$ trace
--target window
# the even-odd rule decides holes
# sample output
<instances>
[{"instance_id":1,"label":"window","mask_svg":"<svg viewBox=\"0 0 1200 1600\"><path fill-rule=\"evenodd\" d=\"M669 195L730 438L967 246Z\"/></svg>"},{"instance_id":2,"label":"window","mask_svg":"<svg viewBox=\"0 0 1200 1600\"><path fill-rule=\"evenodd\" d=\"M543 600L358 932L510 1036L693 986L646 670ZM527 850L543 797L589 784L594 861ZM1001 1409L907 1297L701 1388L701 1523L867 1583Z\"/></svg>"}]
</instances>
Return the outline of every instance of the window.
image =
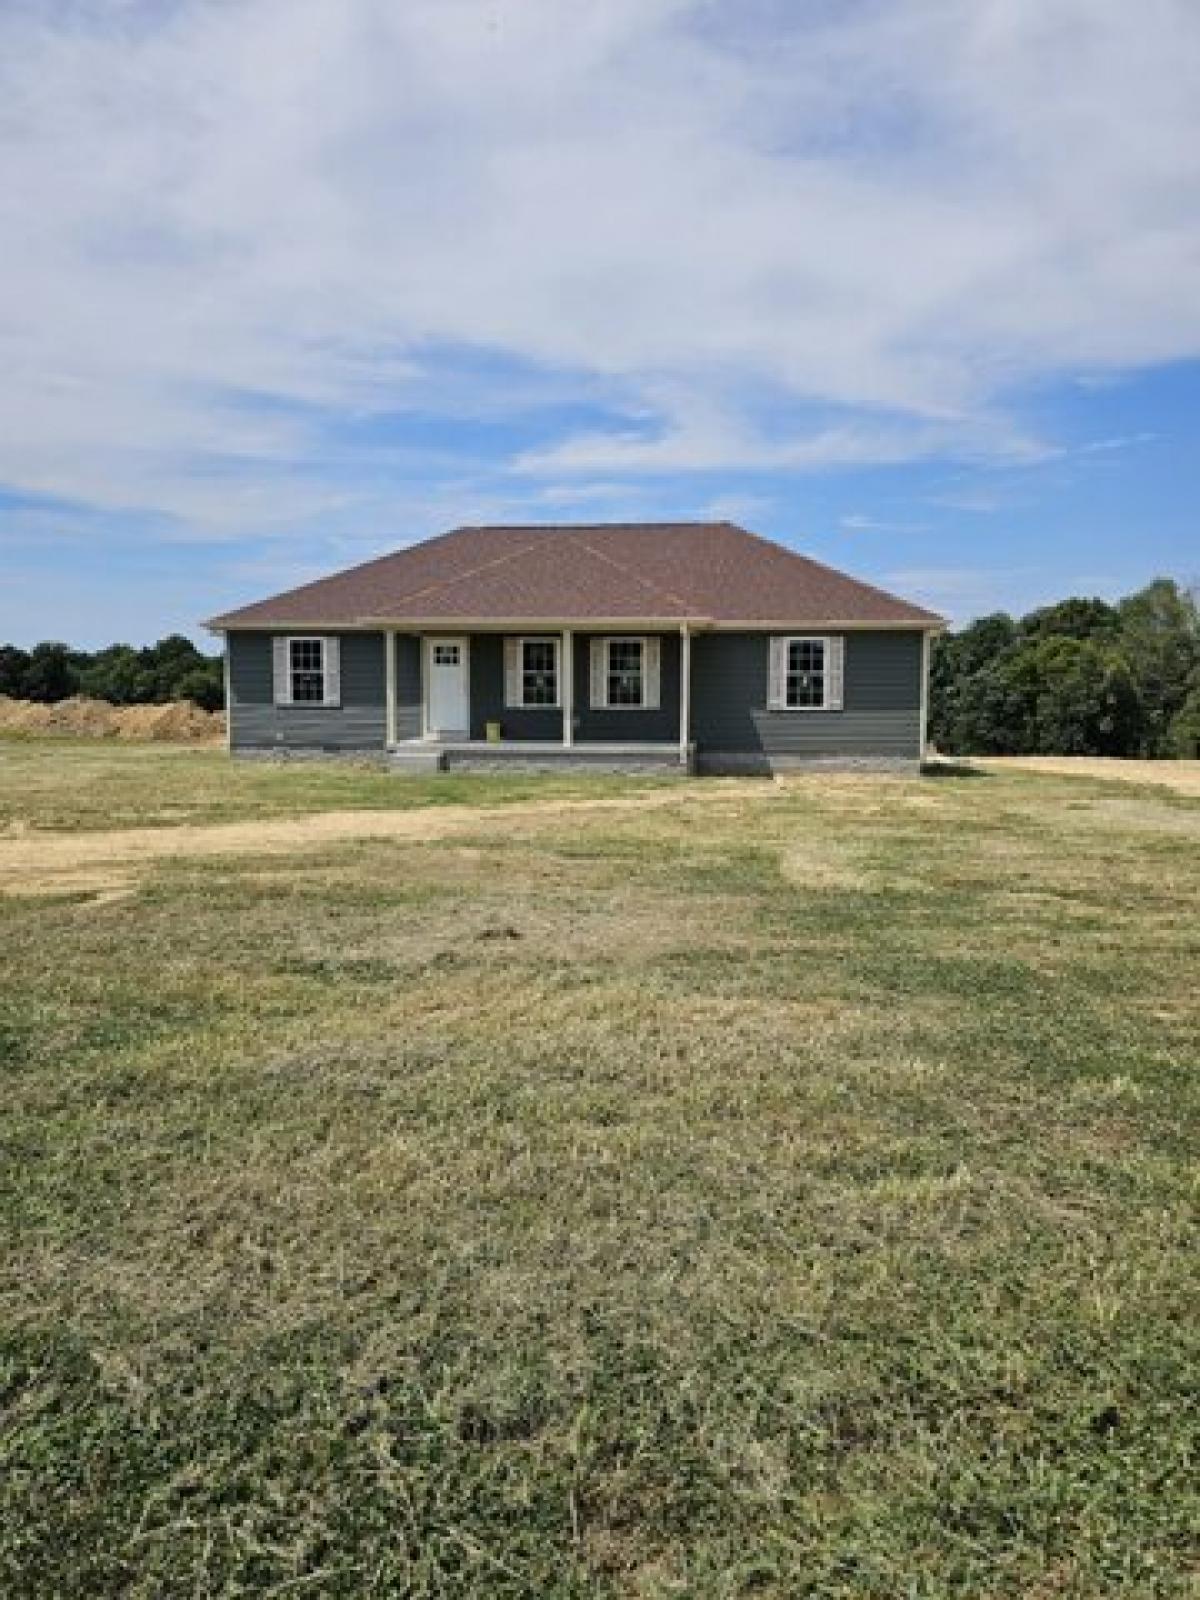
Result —
<instances>
[{"instance_id":1,"label":"window","mask_svg":"<svg viewBox=\"0 0 1200 1600\"><path fill-rule=\"evenodd\" d=\"M556 707L559 702L558 675L558 641L553 639L522 639L520 661L522 705L528 707Z\"/></svg>"},{"instance_id":2,"label":"window","mask_svg":"<svg viewBox=\"0 0 1200 1600\"><path fill-rule=\"evenodd\" d=\"M456 667L460 665L461 647L456 643L434 643L433 648L433 666L451 666Z\"/></svg>"},{"instance_id":3,"label":"window","mask_svg":"<svg viewBox=\"0 0 1200 1600\"><path fill-rule=\"evenodd\" d=\"M660 701L660 676L661 642L656 636L594 638L591 647L591 706L603 709L658 709Z\"/></svg>"},{"instance_id":4,"label":"window","mask_svg":"<svg viewBox=\"0 0 1200 1600\"><path fill-rule=\"evenodd\" d=\"M291 638L289 642L290 699L292 703L325 704L326 696L325 641L320 638Z\"/></svg>"},{"instance_id":5,"label":"window","mask_svg":"<svg viewBox=\"0 0 1200 1600\"><path fill-rule=\"evenodd\" d=\"M826 641L822 638L797 638L788 640L785 687L785 705L792 709L824 707L826 700Z\"/></svg>"},{"instance_id":6,"label":"window","mask_svg":"<svg viewBox=\"0 0 1200 1600\"><path fill-rule=\"evenodd\" d=\"M510 708L558 708L560 704L560 660L561 640L554 636L542 637L510 638L505 640L505 703Z\"/></svg>"},{"instance_id":7,"label":"window","mask_svg":"<svg viewBox=\"0 0 1200 1600\"><path fill-rule=\"evenodd\" d=\"M341 640L337 635L319 636L294 636L276 635L272 641L272 674L274 703L279 706L316 706L335 707L341 704L340 679Z\"/></svg>"},{"instance_id":8,"label":"window","mask_svg":"<svg viewBox=\"0 0 1200 1600\"><path fill-rule=\"evenodd\" d=\"M770 709L804 711L841 710L843 705L844 641L843 636L793 636L771 638L770 643L768 705Z\"/></svg>"},{"instance_id":9,"label":"window","mask_svg":"<svg viewBox=\"0 0 1200 1600\"><path fill-rule=\"evenodd\" d=\"M644 702L644 641L640 639L613 639L608 641L608 655L606 675L606 704L610 707L641 707Z\"/></svg>"}]
</instances>

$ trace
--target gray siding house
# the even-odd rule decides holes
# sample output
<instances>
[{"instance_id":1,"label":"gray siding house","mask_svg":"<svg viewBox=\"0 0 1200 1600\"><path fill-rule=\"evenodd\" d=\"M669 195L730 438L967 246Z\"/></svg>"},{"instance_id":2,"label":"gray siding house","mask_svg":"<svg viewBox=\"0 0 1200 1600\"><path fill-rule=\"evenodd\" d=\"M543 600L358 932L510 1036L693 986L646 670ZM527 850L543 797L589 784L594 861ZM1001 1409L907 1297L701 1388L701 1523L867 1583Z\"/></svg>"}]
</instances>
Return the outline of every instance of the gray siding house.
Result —
<instances>
[{"instance_id":1,"label":"gray siding house","mask_svg":"<svg viewBox=\"0 0 1200 1600\"><path fill-rule=\"evenodd\" d=\"M944 619L727 522L463 528L210 620L208 627L225 636L230 747L236 754L373 753L412 771L519 764L717 771L773 771L816 763L916 766L924 751L929 639Z\"/></svg>"}]
</instances>

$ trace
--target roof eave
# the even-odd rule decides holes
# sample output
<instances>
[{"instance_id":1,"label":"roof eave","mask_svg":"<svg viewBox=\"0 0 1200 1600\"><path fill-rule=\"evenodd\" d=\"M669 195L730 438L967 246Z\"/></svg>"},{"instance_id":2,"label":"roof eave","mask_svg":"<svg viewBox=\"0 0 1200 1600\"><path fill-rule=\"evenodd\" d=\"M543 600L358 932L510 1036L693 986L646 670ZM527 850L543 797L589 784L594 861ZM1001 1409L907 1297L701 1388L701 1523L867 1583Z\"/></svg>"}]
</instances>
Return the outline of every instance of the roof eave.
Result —
<instances>
[{"instance_id":1,"label":"roof eave","mask_svg":"<svg viewBox=\"0 0 1200 1600\"><path fill-rule=\"evenodd\" d=\"M441 617L363 617L352 619L245 619L218 616L201 624L208 631L219 634L234 632L353 632L392 629L400 631L458 631L485 632L535 628L586 630L644 628L668 632L680 629L749 632L785 632L802 628L816 628L834 631L913 631L939 633L949 628L947 619L937 616L902 619L848 619L817 616L743 619L717 619L701 616L679 617L633 616L579 617L545 615L483 618L477 616Z\"/></svg>"}]
</instances>

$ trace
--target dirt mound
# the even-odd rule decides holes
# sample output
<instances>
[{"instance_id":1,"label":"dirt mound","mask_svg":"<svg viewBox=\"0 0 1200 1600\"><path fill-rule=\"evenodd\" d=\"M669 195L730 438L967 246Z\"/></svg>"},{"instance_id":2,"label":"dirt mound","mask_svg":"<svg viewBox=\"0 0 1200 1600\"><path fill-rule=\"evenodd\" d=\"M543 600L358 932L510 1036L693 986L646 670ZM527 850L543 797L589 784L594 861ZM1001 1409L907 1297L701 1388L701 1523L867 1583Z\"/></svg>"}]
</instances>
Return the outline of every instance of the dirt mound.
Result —
<instances>
[{"instance_id":1,"label":"dirt mound","mask_svg":"<svg viewBox=\"0 0 1200 1600\"><path fill-rule=\"evenodd\" d=\"M139 741L218 743L224 739L224 714L207 712L187 701L153 705L116 706L104 701L77 697L50 704L34 703L0 696L0 733L105 738Z\"/></svg>"}]
</instances>

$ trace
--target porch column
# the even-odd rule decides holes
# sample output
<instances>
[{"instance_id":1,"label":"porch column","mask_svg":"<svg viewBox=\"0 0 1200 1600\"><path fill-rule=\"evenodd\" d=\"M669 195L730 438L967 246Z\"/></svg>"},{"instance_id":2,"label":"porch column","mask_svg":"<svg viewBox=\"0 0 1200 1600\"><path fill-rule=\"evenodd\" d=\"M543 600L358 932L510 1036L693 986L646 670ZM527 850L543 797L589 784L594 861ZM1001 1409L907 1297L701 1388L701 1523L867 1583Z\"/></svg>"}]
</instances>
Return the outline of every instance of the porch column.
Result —
<instances>
[{"instance_id":1,"label":"porch column","mask_svg":"<svg viewBox=\"0 0 1200 1600\"><path fill-rule=\"evenodd\" d=\"M565 749L573 747L574 741L573 719L574 713L574 666L573 631L565 628L562 632L560 672L561 676L562 728L562 743Z\"/></svg>"},{"instance_id":2,"label":"porch column","mask_svg":"<svg viewBox=\"0 0 1200 1600\"><path fill-rule=\"evenodd\" d=\"M388 628L385 632L385 685L386 707L386 743L389 748L397 742L396 687L396 636L394 630Z\"/></svg>"},{"instance_id":3,"label":"porch column","mask_svg":"<svg viewBox=\"0 0 1200 1600\"><path fill-rule=\"evenodd\" d=\"M222 664L224 691L225 721L225 744L228 751L233 750L232 713L231 635L228 631L222 635L223 649L223 660Z\"/></svg>"},{"instance_id":4,"label":"porch column","mask_svg":"<svg viewBox=\"0 0 1200 1600\"><path fill-rule=\"evenodd\" d=\"M680 663L680 720L679 737L681 762L686 762L688 745L690 740L691 688L691 629L686 623L681 626Z\"/></svg>"}]
</instances>

